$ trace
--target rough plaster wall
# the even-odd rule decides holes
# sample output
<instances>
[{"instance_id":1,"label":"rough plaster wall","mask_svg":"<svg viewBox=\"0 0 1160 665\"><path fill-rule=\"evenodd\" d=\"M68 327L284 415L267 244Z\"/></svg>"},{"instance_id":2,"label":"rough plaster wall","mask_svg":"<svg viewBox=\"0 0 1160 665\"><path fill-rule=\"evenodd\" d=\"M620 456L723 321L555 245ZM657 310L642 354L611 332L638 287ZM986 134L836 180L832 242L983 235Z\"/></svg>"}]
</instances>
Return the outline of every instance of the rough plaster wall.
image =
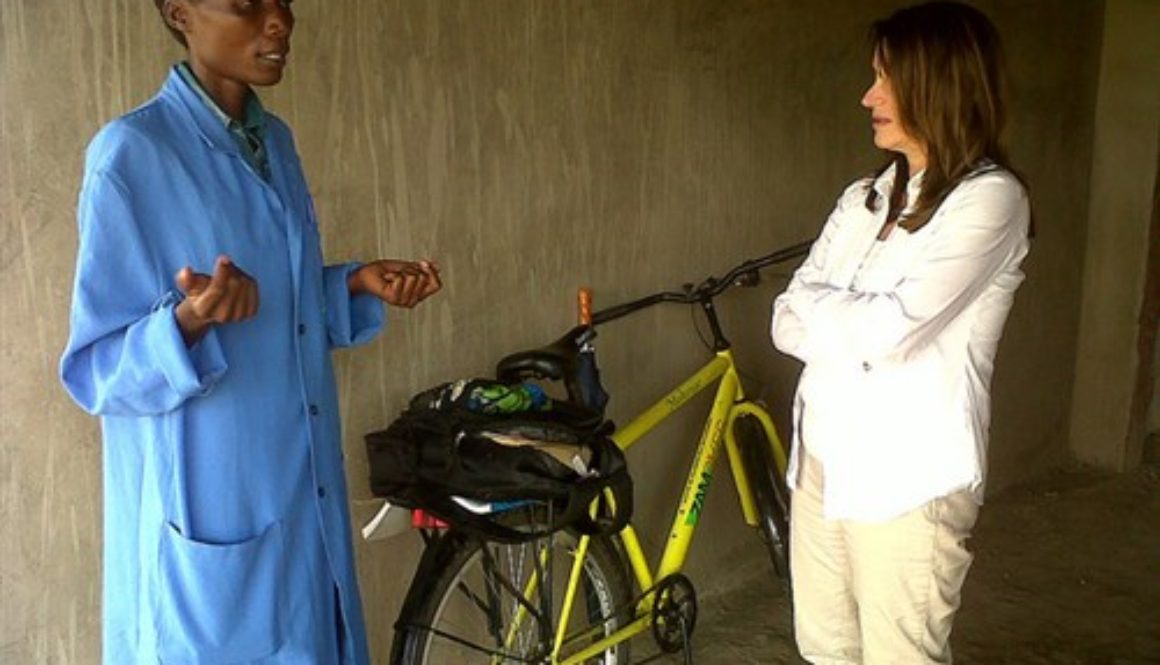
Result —
<instances>
[{"instance_id":1,"label":"rough plaster wall","mask_svg":"<svg viewBox=\"0 0 1160 665\"><path fill-rule=\"evenodd\" d=\"M1152 359L1140 357L1138 343L1143 303L1160 131L1160 42L1155 38L1160 27L1160 5L1151 0L1108 0L1105 20L1095 130L1089 223L1083 285L1083 303L1080 327L1070 445L1080 460L1120 470L1139 465L1145 431L1138 423L1144 414L1132 414L1133 408L1146 408L1144 401L1133 407L1141 365Z\"/></svg>"},{"instance_id":2,"label":"rough plaster wall","mask_svg":"<svg viewBox=\"0 0 1160 665\"><path fill-rule=\"evenodd\" d=\"M1095 95L1097 85L1104 2L1035 3L994 1L978 4L994 16L1005 39L1011 71L1014 117L1010 144L1013 159L1029 183L1037 235L1024 267L1029 280L1020 288L999 352L994 390L992 438L990 453L991 489L1006 486L1066 458L1076 342L1085 243Z\"/></svg>"},{"instance_id":3,"label":"rough plaster wall","mask_svg":"<svg viewBox=\"0 0 1160 665\"><path fill-rule=\"evenodd\" d=\"M322 220L329 258L432 255L443 264L448 285L439 298L415 312L393 313L387 334L370 347L337 355L354 511L359 522L373 513L360 434L385 424L413 391L451 377L486 373L501 354L554 338L571 323L573 290L581 283L595 287L598 306L696 279L742 259L815 234L842 184L875 165L866 113L856 104L869 79L863 37L868 22L899 3L882 1L810 3L713 0L560 3L543 0L346 0L296 3L299 19L287 80L263 99L293 125ZM145 0L3 0L0 5L0 349L0 601L0 663L94 663L99 653L100 451L97 423L71 405L54 379L57 356L65 340L75 241L74 208L84 144L101 124L150 97L178 52ZM1063 456L1075 336L1101 2L984 2L1008 38L1018 99L1014 154L1031 182L1041 231L1002 351L995 391L994 484L1013 483ZM705 358L686 310L659 310L608 326L598 341L615 418L623 421ZM796 366L772 353L765 336L768 302L781 283L772 278L763 287L722 301L722 312L752 387L769 400L784 424ZM637 479L639 515L660 527L644 531L646 547L655 552L669 517L674 492L663 481L683 472L697 422L678 420L630 456ZM416 552L415 542L358 547L373 650L381 658ZM719 474L689 571L703 589L725 581L704 573L709 562L761 555L757 541L737 526L735 499L726 470Z\"/></svg>"}]
</instances>

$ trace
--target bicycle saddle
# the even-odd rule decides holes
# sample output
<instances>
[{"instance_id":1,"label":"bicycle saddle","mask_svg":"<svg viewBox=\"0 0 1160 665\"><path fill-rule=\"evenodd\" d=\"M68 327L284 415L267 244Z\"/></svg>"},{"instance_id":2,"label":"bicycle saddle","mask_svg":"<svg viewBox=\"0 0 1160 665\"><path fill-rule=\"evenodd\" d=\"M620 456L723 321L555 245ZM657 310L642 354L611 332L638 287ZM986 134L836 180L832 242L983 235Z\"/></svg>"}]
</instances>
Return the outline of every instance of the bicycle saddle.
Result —
<instances>
[{"instance_id":1,"label":"bicycle saddle","mask_svg":"<svg viewBox=\"0 0 1160 665\"><path fill-rule=\"evenodd\" d=\"M563 380L568 384L576 380L579 349L588 330L586 326L577 326L562 337L548 345L541 348L516 352L505 357L497 363L496 374L499 379L517 381L528 377Z\"/></svg>"},{"instance_id":2,"label":"bicycle saddle","mask_svg":"<svg viewBox=\"0 0 1160 665\"><path fill-rule=\"evenodd\" d=\"M564 382L569 398L565 401L555 401L555 411L574 424L586 426L596 426L603 423L604 407L608 397L600 384L599 375L594 359L589 353L582 357L581 347L596 334L590 326L577 326L555 342L540 348L518 352L505 357L497 363L496 376L502 381L516 382L529 378L545 379Z\"/></svg>"}]
</instances>

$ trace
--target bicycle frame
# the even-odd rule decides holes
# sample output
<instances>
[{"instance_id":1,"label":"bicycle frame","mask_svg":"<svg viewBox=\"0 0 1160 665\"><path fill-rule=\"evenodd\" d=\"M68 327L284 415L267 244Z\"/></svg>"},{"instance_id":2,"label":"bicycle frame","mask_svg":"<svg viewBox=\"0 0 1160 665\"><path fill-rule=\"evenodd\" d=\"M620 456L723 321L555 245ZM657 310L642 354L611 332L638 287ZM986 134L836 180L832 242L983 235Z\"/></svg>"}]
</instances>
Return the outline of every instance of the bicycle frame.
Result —
<instances>
[{"instance_id":1,"label":"bicycle frame","mask_svg":"<svg viewBox=\"0 0 1160 665\"><path fill-rule=\"evenodd\" d=\"M561 661L558 656L565 642L562 627L568 625L588 538L582 536L576 562L570 576L551 662L560 665L573 665L593 656L646 630L651 624L653 595L649 592L657 581L680 571L685 563L713 477L713 468L724 442L745 522L750 526L757 526L758 516L748 478L732 426L738 416L747 415L757 418L773 445L779 473L785 473L786 454L769 415L763 408L745 398L731 350L727 348L717 351L712 359L681 384L612 435L614 441L625 451L716 381L717 387L712 406L698 445L659 564L654 573L650 567L634 527L629 523L619 534L639 588L646 593L636 609L634 620L623 628Z\"/></svg>"},{"instance_id":2,"label":"bicycle frame","mask_svg":"<svg viewBox=\"0 0 1160 665\"><path fill-rule=\"evenodd\" d=\"M520 660L553 665L577 665L653 627L661 590L683 570L712 483L714 467L724 444L744 520L749 527L764 527L757 500L761 497L750 484L750 471L768 472L766 458L755 462L733 433L738 417L753 417L760 425L773 449L773 464L781 475L787 470L786 452L768 412L745 396L729 343L723 334L712 299L733 286L754 286L761 269L806 255L811 244L805 241L736 266L720 278L710 277L697 286L687 285L680 291L664 291L592 313L590 294L581 292L581 326L551 347L527 353L542 353L550 360L575 351L591 351L589 334L595 327L660 303L698 304L708 320L714 357L630 422L610 436L625 451L704 391L716 385L714 398L698 442L660 559L655 570L651 568L631 521L615 535L641 594L627 606L615 608L611 617L567 635L593 537L581 534L575 545L563 595L563 604L552 634L545 625L533 660ZM539 592L542 572L550 570L551 542L549 547L532 556L538 557L538 568L523 582L521 591L509 589L520 601L499 649L473 645L448 634L441 636L491 655L491 663L503 662L524 621L542 619L527 601ZM388 502L362 531L367 539L390 537L406 528L404 516L391 513ZM604 395L594 364L584 386L568 384L569 398L602 412ZM619 626L611 635L602 636L614 619ZM746 458L761 465L762 469L746 469ZM606 491L607 502L615 511L615 495ZM566 648L581 649L562 658ZM784 527L773 527L775 540ZM530 376L544 379L534 368ZM416 625L415 630L436 630ZM574 336L586 326L588 332ZM408 599L417 587L413 583ZM565 351L555 348L565 343Z\"/></svg>"}]
</instances>

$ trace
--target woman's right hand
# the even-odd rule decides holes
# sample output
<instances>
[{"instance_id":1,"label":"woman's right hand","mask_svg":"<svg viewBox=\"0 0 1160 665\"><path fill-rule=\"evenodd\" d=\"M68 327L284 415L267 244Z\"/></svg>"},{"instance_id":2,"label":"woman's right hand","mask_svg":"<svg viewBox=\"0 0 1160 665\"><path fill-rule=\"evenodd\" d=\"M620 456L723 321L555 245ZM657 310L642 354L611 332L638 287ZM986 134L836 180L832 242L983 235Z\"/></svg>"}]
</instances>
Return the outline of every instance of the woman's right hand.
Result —
<instances>
[{"instance_id":1,"label":"woman's right hand","mask_svg":"<svg viewBox=\"0 0 1160 665\"><path fill-rule=\"evenodd\" d=\"M253 317L259 309L259 292L257 282L245 272L236 266L228 256L222 255L217 258L212 276L195 272L187 265L176 274L176 284L186 297L175 308L175 317L187 346L191 346L201 339L212 325L241 321Z\"/></svg>"}]
</instances>

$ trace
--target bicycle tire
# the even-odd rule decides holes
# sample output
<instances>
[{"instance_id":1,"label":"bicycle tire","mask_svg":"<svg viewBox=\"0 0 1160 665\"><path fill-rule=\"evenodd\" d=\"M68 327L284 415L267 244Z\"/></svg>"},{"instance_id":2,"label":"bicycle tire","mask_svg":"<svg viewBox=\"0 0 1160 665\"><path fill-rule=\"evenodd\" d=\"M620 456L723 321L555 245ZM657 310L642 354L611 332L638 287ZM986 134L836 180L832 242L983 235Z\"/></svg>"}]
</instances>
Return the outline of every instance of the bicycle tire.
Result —
<instances>
[{"instance_id":1,"label":"bicycle tire","mask_svg":"<svg viewBox=\"0 0 1160 665\"><path fill-rule=\"evenodd\" d=\"M777 577L783 580L788 593L791 588L789 562L789 495L782 475L775 462L772 443L758 420L752 416L742 416L736 420L735 433L759 516L759 531L768 551Z\"/></svg>"},{"instance_id":2,"label":"bicycle tire","mask_svg":"<svg viewBox=\"0 0 1160 665\"><path fill-rule=\"evenodd\" d=\"M567 578L580 534L567 528L548 536L522 544L505 544L468 537L452 531L432 542L416 576L406 604L396 627L391 662L397 665L440 665L547 662L559 617ZM597 637L575 638L561 658L627 624L634 600L623 555L610 536L592 536L583 566L582 599L575 602L567 636L592 630ZM551 547L548 595L532 594L529 604L540 609L549 604L553 610L544 622L528 615L513 641L506 639L520 604L515 589L522 597L529 574L536 569L531 556ZM625 665L630 662L627 640L584 662L605 665Z\"/></svg>"}]
</instances>

